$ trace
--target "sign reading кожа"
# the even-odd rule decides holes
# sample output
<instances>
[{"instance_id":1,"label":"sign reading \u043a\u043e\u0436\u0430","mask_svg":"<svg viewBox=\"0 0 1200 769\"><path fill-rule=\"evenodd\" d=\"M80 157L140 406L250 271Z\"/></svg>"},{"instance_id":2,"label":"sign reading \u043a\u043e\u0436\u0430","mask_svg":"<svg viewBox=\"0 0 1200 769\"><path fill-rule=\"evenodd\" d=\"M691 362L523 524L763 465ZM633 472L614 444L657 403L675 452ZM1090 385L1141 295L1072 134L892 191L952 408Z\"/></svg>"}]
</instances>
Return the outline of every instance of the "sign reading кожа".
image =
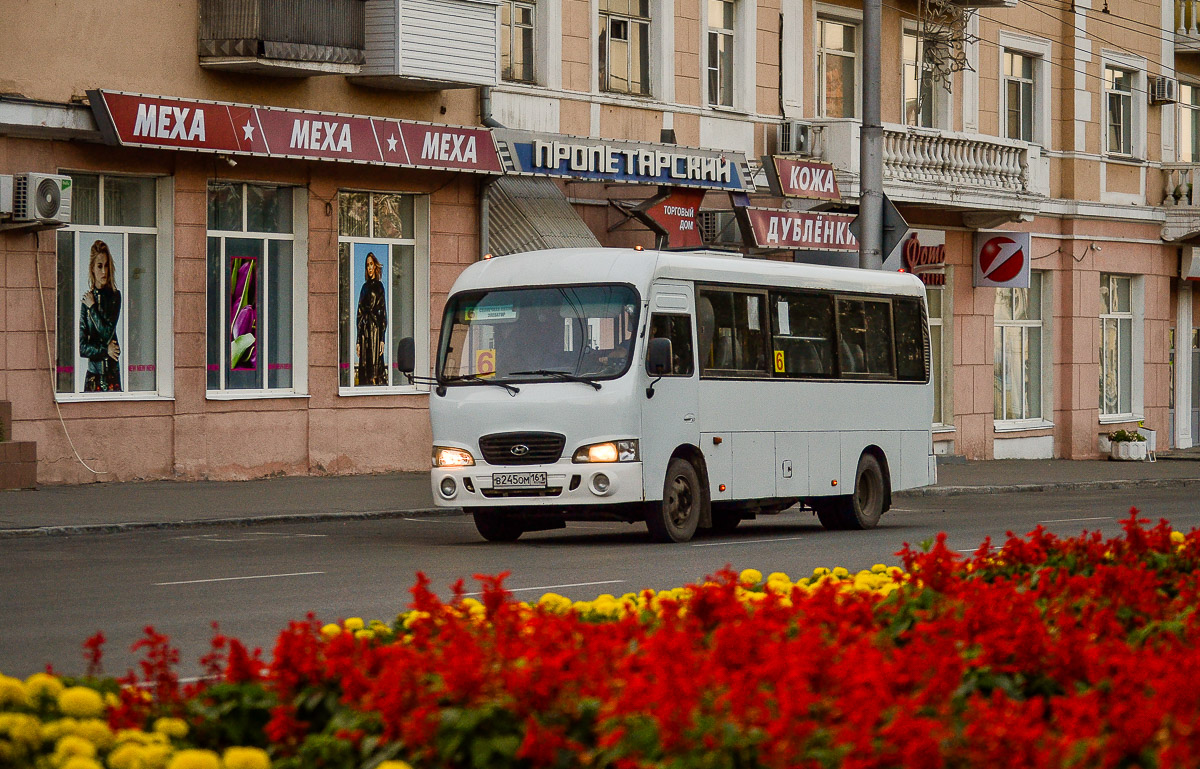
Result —
<instances>
[{"instance_id":1,"label":"sign reading \u043a\u043e\u0436\u0430","mask_svg":"<svg viewBox=\"0 0 1200 769\"><path fill-rule=\"evenodd\" d=\"M311 159L500 174L503 170L491 132L485 129L439 125L386 118L338 114L106 91L89 91L91 105L103 135L110 144L242 155Z\"/></svg>"},{"instance_id":2,"label":"sign reading \u043a\u043e\u0436\u0430","mask_svg":"<svg viewBox=\"0 0 1200 769\"><path fill-rule=\"evenodd\" d=\"M762 248L801 249L814 249L834 251L857 251L860 245L850 229L850 224L856 217L852 214L801 212L784 210L746 207L743 212L748 219L756 246Z\"/></svg>"},{"instance_id":3,"label":"sign reading \u043a\u043e\u0436\u0430","mask_svg":"<svg viewBox=\"0 0 1200 769\"><path fill-rule=\"evenodd\" d=\"M772 192L783 197L787 197L833 201L841 201L841 196L833 165L823 161L772 156L769 163L765 162L763 166L767 173Z\"/></svg>"}]
</instances>

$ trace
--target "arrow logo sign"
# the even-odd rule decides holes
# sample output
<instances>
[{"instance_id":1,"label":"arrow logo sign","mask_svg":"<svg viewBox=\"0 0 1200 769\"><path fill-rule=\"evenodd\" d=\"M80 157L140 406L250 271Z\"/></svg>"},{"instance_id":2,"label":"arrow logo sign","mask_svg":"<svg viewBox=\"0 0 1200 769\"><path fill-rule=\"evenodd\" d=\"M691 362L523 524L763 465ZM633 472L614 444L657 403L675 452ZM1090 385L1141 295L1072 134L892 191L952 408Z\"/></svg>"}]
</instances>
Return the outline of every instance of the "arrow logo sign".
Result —
<instances>
[{"instance_id":1,"label":"arrow logo sign","mask_svg":"<svg viewBox=\"0 0 1200 769\"><path fill-rule=\"evenodd\" d=\"M997 287L1028 288L1030 280L1030 252L1031 237L1029 233L1010 233L982 232L976 234L974 253L974 277L973 286L978 287Z\"/></svg>"}]
</instances>

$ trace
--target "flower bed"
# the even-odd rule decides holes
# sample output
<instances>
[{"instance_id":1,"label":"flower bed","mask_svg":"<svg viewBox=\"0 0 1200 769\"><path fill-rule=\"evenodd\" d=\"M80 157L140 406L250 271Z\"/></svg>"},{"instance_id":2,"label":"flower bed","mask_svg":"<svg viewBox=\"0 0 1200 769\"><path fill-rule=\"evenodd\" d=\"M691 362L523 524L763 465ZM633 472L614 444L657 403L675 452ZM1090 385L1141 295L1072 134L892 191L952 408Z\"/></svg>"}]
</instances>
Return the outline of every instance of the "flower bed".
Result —
<instances>
[{"instance_id":1,"label":"flower bed","mask_svg":"<svg viewBox=\"0 0 1200 769\"><path fill-rule=\"evenodd\" d=\"M282 630L269 659L218 633L201 682L181 687L174 671L178 654L151 628L139 644L146 657L136 678L116 680L95 675L103 638L87 642L92 675L74 680L38 673L25 681L0 676L0 766L64 769L295 769L315 767L726 767L1193 767L1200 753L1200 618L1200 533L1181 534L1162 523L1151 528L1132 511L1122 536L1059 538L1041 529L963 558L945 547L944 536L922 549L902 549L903 570L881 566L853 575L840 568L794 582L785 575L724 571L701 585L579 602L549 594L532 606L514 601L497 577L483 577L482 601L461 596L441 602L419 576L411 608L390 624L353 620L323 626L311 616Z\"/></svg>"}]
</instances>

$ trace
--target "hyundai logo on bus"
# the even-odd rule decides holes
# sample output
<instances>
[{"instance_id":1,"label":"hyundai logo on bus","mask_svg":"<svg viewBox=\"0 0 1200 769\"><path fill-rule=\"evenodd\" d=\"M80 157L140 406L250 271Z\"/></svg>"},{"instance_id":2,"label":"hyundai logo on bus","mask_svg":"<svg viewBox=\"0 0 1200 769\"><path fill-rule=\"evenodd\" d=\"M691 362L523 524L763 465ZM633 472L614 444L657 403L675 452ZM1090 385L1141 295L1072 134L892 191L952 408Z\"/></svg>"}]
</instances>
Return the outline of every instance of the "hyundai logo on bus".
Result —
<instances>
[{"instance_id":1,"label":"hyundai logo on bus","mask_svg":"<svg viewBox=\"0 0 1200 769\"><path fill-rule=\"evenodd\" d=\"M518 444L510 447L510 453L514 455L519 457L528 454L530 450L528 446L522 444Z\"/></svg>"},{"instance_id":2,"label":"hyundai logo on bus","mask_svg":"<svg viewBox=\"0 0 1200 769\"><path fill-rule=\"evenodd\" d=\"M975 237L973 265L973 287L984 287L1028 288L1030 283L1030 258L1031 236L1029 232L978 232Z\"/></svg>"}]
</instances>

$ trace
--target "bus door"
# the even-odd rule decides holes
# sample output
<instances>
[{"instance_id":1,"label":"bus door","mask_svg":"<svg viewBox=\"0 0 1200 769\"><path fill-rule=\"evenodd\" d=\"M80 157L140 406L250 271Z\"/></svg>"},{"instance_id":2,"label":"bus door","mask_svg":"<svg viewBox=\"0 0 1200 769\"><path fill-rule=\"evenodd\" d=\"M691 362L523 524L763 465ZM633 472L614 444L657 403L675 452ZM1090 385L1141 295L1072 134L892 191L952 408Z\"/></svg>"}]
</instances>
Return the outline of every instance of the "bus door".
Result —
<instances>
[{"instance_id":1,"label":"bus door","mask_svg":"<svg viewBox=\"0 0 1200 769\"><path fill-rule=\"evenodd\" d=\"M647 386L653 385L653 396L647 399L645 387L636 388L635 397L641 400L641 450L645 499L661 499L667 465L674 449L681 444L697 445L699 439L697 417L697 372L695 355L692 287L688 283L658 282L651 288L649 318L645 337L640 346L642 353L640 375ZM649 338L664 337L671 340L673 360L671 373L660 378L649 376L645 357Z\"/></svg>"}]
</instances>

